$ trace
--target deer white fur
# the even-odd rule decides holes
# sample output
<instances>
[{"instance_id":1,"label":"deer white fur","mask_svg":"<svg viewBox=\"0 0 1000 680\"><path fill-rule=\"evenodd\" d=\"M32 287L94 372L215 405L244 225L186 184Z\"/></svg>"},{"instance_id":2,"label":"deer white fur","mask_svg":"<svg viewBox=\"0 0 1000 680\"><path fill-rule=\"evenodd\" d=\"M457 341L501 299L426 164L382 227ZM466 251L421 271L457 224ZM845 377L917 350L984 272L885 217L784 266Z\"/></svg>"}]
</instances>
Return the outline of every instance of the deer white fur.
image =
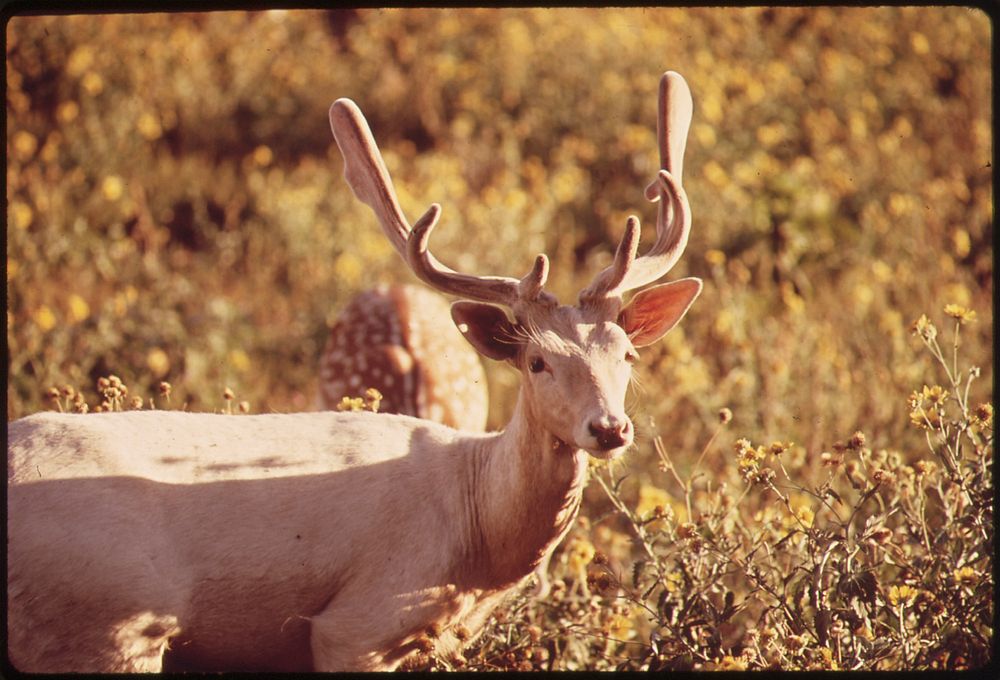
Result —
<instances>
[{"instance_id":1,"label":"deer white fur","mask_svg":"<svg viewBox=\"0 0 1000 680\"><path fill-rule=\"evenodd\" d=\"M437 653L452 654L469 631L474 635L503 596L522 581L566 533L577 513L586 476L587 454L604 459L620 455L633 442L633 430L623 406L636 348L656 341L681 318L702 288L699 279L685 279L645 289L623 307L622 294L660 278L677 261L687 240L691 217L680 181L681 161L691 114L691 95L680 75L668 73L661 79L659 133L662 170L645 195L660 201L655 245L637 259L638 221L631 217L613 262L581 293L578 306L562 306L543 289L548 267L543 255L524 279L466 276L442 266L427 250L427 236L441 210L435 205L411 228L406 222L370 130L353 101L339 99L329 110L334 135L345 157L345 176L357 197L372 207L386 234L422 280L443 291L478 300L454 303L451 315L467 339L486 357L508 361L523 373L519 398L508 426L499 433L470 433L406 416L363 413L324 413L236 416L147 411L83 415L38 414L8 424L8 624L10 661L21 671L60 672L157 671L164 667L211 670L391 670L416 649L418 639L434 627ZM511 317L490 302L509 306Z\"/></svg>"}]
</instances>

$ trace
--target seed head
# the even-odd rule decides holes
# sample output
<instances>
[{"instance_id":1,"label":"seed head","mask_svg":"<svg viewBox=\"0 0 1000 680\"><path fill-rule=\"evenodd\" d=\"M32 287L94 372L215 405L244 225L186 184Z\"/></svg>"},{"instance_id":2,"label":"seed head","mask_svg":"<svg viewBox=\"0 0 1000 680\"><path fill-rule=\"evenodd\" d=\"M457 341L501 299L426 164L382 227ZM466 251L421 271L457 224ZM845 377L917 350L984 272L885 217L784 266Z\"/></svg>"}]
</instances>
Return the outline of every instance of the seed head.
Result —
<instances>
[{"instance_id":1,"label":"seed head","mask_svg":"<svg viewBox=\"0 0 1000 680\"><path fill-rule=\"evenodd\" d=\"M159 383L158 389L160 395L165 397L169 397L171 392L172 387L170 383L165 381Z\"/></svg>"},{"instance_id":2,"label":"seed head","mask_svg":"<svg viewBox=\"0 0 1000 680\"><path fill-rule=\"evenodd\" d=\"M834 467L839 466L843 461L843 456L841 452L836 451L834 452L822 452L820 457L823 466Z\"/></svg>"},{"instance_id":3,"label":"seed head","mask_svg":"<svg viewBox=\"0 0 1000 680\"><path fill-rule=\"evenodd\" d=\"M972 416L974 424L983 429L987 429L992 425L994 412L993 405L990 403L982 403L974 409Z\"/></svg>"},{"instance_id":4,"label":"seed head","mask_svg":"<svg viewBox=\"0 0 1000 680\"><path fill-rule=\"evenodd\" d=\"M848 441L846 446L853 451L857 451L863 448L866 442L866 439L864 433L860 431L856 431Z\"/></svg>"},{"instance_id":5,"label":"seed head","mask_svg":"<svg viewBox=\"0 0 1000 680\"><path fill-rule=\"evenodd\" d=\"M890 484L895 480L895 476L889 471L883 468L878 468L873 471L872 476L873 481L877 484Z\"/></svg>"},{"instance_id":6,"label":"seed head","mask_svg":"<svg viewBox=\"0 0 1000 680\"><path fill-rule=\"evenodd\" d=\"M718 415L719 422L722 424L726 424L732 421L733 415L732 411L728 408L723 408L719 410Z\"/></svg>"},{"instance_id":7,"label":"seed head","mask_svg":"<svg viewBox=\"0 0 1000 680\"><path fill-rule=\"evenodd\" d=\"M235 399L235 395L233 391L228 386L224 390L223 396L226 401L231 401Z\"/></svg>"},{"instance_id":8,"label":"seed head","mask_svg":"<svg viewBox=\"0 0 1000 680\"><path fill-rule=\"evenodd\" d=\"M872 530L869 536L876 544L883 545L887 544L893 537L893 531L886 527L879 527Z\"/></svg>"},{"instance_id":9,"label":"seed head","mask_svg":"<svg viewBox=\"0 0 1000 680\"><path fill-rule=\"evenodd\" d=\"M767 486L772 483L776 476L775 470L765 467L758 472L753 476L752 481L755 484Z\"/></svg>"},{"instance_id":10,"label":"seed head","mask_svg":"<svg viewBox=\"0 0 1000 680\"><path fill-rule=\"evenodd\" d=\"M933 323L928 319L926 315L922 314L911 326L911 333L918 335L922 338L927 341L933 340L937 334L937 330Z\"/></svg>"},{"instance_id":11,"label":"seed head","mask_svg":"<svg viewBox=\"0 0 1000 680\"><path fill-rule=\"evenodd\" d=\"M692 523L688 522L679 525L676 530L678 538L683 539L689 539L697 536L697 527Z\"/></svg>"}]
</instances>

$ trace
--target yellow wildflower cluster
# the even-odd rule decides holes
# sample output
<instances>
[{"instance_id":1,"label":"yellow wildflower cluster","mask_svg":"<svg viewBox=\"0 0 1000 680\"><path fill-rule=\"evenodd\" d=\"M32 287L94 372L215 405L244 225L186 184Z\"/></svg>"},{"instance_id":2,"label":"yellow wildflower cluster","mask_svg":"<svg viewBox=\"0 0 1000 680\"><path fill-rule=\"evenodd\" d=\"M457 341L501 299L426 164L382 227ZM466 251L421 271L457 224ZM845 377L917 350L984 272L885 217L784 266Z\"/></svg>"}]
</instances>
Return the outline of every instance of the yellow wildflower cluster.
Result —
<instances>
[{"instance_id":1,"label":"yellow wildflower cluster","mask_svg":"<svg viewBox=\"0 0 1000 680\"><path fill-rule=\"evenodd\" d=\"M922 389L911 393L907 402L910 410L909 417L913 424L923 429L936 429L940 428L944 414L944 405L948 397L947 393L944 388L938 385L930 386L924 385Z\"/></svg>"},{"instance_id":2,"label":"yellow wildflower cluster","mask_svg":"<svg viewBox=\"0 0 1000 680\"><path fill-rule=\"evenodd\" d=\"M344 396L336 406L336 411L365 411L378 412L383 395L376 388L368 388L362 397L356 397Z\"/></svg>"},{"instance_id":3,"label":"yellow wildflower cluster","mask_svg":"<svg viewBox=\"0 0 1000 680\"><path fill-rule=\"evenodd\" d=\"M775 441L769 446L753 446L750 441L744 438L740 438L735 443L734 447L737 457L738 470L741 476L745 481L753 483L767 483L774 478L774 471L766 467L761 467L761 463L770 454L778 457L794 445L790 442Z\"/></svg>"}]
</instances>

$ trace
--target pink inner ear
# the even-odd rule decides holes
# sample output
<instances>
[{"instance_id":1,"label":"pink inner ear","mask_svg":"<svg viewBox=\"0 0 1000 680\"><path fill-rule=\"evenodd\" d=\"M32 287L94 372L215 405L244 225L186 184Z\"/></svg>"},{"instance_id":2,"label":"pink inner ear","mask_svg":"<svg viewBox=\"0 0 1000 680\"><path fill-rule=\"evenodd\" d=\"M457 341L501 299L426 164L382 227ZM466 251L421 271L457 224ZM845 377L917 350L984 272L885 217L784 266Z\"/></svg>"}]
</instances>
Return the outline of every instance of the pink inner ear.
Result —
<instances>
[{"instance_id":1,"label":"pink inner ear","mask_svg":"<svg viewBox=\"0 0 1000 680\"><path fill-rule=\"evenodd\" d=\"M646 289L635 295L631 301L619 314L618 323L626 332L635 346L640 347L652 344L659 340L680 321L702 289L702 281L696 278L687 278Z\"/></svg>"}]
</instances>

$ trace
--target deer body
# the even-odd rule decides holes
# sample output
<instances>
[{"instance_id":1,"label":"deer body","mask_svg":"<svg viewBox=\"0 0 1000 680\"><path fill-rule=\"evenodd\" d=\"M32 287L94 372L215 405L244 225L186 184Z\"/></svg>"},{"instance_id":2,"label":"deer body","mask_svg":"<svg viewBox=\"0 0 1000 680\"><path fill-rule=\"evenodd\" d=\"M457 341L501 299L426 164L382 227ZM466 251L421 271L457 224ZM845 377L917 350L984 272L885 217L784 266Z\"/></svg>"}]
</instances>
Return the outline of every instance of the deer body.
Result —
<instances>
[{"instance_id":1,"label":"deer body","mask_svg":"<svg viewBox=\"0 0 1000 680\"><path fill-rule=\"evenodd\" d=\"M585 467L584 452L555 449L509 428L504 433L470 434L404 416L350 413L232 416L162 412L85 415L40 414L10 424L9 554L33 557L9 562L11 654L20 669L55 672L128 670L143 659L153 671L168 637L174 662L205 670L392 669L431 623L439 624L446 645L457 623L473 631L483 623L497 598L521 580L568 528L577 508ZM24 449L39 432L61 430L61 444L43 451ZM521 498L533 519L510 517L498 498ZM83 455L109 468L103 475L76 463ZM295 432L294 446L275 437L278 432ZM49 596L56 585L71 589L56 600ZM39 548L59 545L59 560ZM118 644L123 634L144 643ZM95 456L94 441L104 442Z\"/></svg>"},{"instance_id":2,"label":"deer body","mask_svg":"<svg viewBox=\"0 0 1000 680\"><path fill-rule=\"evenodd\" d=\"M416 649L430 626L435 630L437 653L449 654L480 627L496 603L547 557L576 517L586 477L587 456L609 460L622 454L633 442L633 427L623 407L636 349L657 341L681 319L702 288L695 278L644 288L624 304L623 294L663 277L684 250L690 229L690 211L680 181L680 163L690 118L691 96L681 76L670 73L661 78L659 132L662 168L646 196L660 201L654 246L637 258L639 222L630 217L612 265L598 274L573 305L562 305L544 289L549 261L541 254L523 279L466 275L443 266L428 250L428 236L441 213L436 204L410 227L366 122L354 102L338 99L329 110L334 136L345 157L345 176L356 196L371 207L390 241L424 283L465 298L450 307L455 326L480 354L509 364L521 373L521 389L510 421L501 433L469 433L403 415L348 413L234 416L161 412L32 416L8 425L8 625L10 660L22 671L156 671L164 666L193 670L391 670Z\"/></svg>"}]
</instances>

